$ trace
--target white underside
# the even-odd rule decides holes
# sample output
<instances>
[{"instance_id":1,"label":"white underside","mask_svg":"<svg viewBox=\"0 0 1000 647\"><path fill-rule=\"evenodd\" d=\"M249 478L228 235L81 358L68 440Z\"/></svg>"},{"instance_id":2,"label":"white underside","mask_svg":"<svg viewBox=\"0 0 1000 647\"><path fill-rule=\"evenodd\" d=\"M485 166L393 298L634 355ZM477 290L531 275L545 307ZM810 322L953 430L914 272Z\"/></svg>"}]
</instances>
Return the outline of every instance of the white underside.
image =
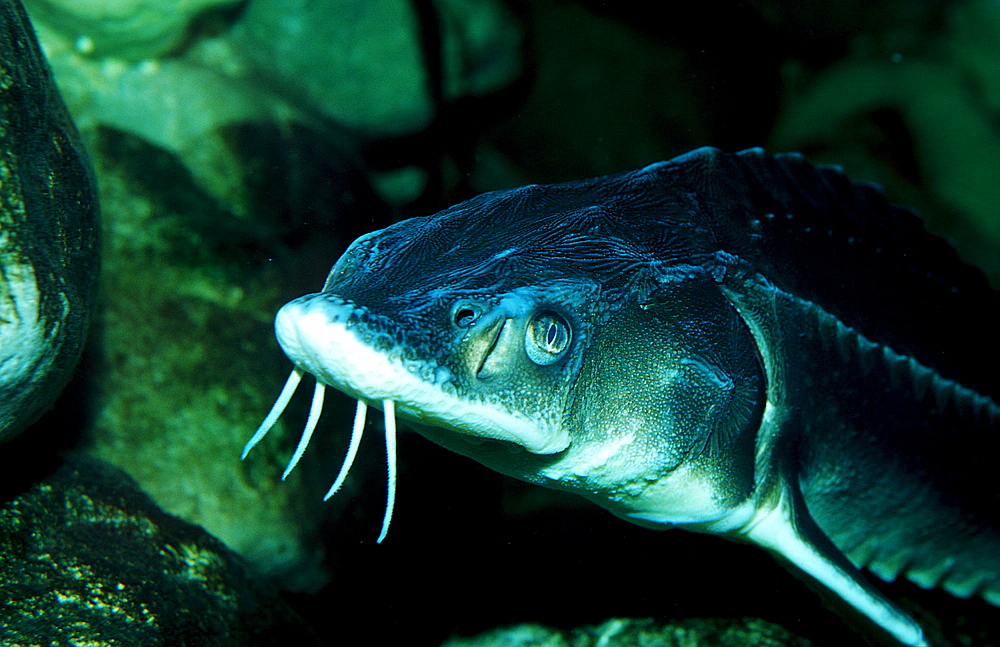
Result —
<instances>
[{"instance_id":1,"label":"white underside","mask_svg":"<svg viewBox=\"0 0 1000 647\"><path fill-rule=\"evenodd\" d=\"M800 537L794 526L792 510L787 495L782 494L778 505L772 509L759 511L757 516L741 532L746 538L756 544L780 554L801 570L814 578L892 635L904 645L915 647L926 647L927 643L920 626L903 612L865 589L852 577L820 553L811 544Z\"/></svg>"}]
</instances>

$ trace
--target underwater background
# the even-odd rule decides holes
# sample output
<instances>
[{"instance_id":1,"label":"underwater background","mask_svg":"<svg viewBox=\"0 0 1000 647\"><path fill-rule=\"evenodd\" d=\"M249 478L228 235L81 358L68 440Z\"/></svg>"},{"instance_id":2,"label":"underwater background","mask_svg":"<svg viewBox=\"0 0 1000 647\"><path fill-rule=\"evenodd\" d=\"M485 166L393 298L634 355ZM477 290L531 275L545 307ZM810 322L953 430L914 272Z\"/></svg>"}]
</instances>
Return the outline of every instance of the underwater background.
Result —
<instances>
[{"instance_id":1,"label":"underwater background","mask_svg":"<svg viewBox=\"0 0 1000 647\"><path fill-rule=\"evenodd\" d=\"M99 290L87 346L75 377L49 413L0 449L0 645L357 645L846 645L864 640L834 607L758 549L683 532L660 532L634 527L577 498L514 482L407 432L400 436L398 498L388 539L375 545L385 499L384 448L372 433L342 493L322 502L345 451L354 403L331 392L312 448L286 482L279 479L305 421L307 397L297 398L272 435L241 463L240 451L269 408L291 366L273 338L273 315L288 299L319 290L330 267L351 239L403 218L431 213L484 191L630 170L704 145L802 152L813 162L840 164L851 178L881 184L892 201L911 206L1000 287L1000 0L638 3L545 0L23 0L93 170L101 211ZM961 600L905 582L878 584L942 645L1000 645L1000 612L981 600ZM17 47L7 45L4 65L15 66ZM995 338L983 352L999 355Z\"/></svg>"}]
</instances>

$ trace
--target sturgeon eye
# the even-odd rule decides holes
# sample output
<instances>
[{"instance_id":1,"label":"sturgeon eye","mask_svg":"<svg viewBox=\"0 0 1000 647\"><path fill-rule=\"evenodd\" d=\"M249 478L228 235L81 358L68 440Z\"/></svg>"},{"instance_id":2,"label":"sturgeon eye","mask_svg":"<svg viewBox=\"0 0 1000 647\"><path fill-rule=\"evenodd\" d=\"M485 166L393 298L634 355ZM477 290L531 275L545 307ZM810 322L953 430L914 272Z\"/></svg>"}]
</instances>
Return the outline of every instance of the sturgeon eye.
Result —
<instances>
[{"instance_id":1,"label":"sturgeon eye","mask_svg":"<svg viewBox=\"0 0 1000 647\"><path fill-rule=\"evenodd\" d=\"M569 326L563 318L554 312L548 311L537 314L529 323L526 329L525 340L525 349L530 360L539 365L549 365L560 359L566 352L570 343L571 335Z\"/></svg>"}]
</instances>

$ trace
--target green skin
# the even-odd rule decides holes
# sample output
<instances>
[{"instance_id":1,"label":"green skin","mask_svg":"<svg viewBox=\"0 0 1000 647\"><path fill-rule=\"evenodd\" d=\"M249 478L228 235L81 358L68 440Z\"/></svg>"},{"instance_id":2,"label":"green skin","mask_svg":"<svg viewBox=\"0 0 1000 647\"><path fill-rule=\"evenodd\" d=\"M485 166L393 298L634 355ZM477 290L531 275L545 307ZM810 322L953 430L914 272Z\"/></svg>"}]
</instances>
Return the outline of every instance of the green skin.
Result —
<instances>
[{"instance_id":1,"label":"green skin","mask_svg":"<svg viewBox=\"0 0 1000 647\"><path fill-rule=\"evenodd\" d=\"M755 150L728 157L714 151L700 151L629 174L579 183L489 194L426 219L413 219L358 239L334 267L322 292L297 299L278 312L278 341L300 370L371 405L391 400L400 416L426 437L498 471L534 483L578 493L624 518L648 527L677 526L761 545L839 596L879 630L910 646L927 644L918 625L873 588L857 568L864 565L889 580L901 573L925 586L940 585L959 596L979 593L994 603L1000 595L1000 536L995 512L958 467L976 462L977 436L996 433L1000 411L994 403L881 342L869 339L816 302L792 293L780 280L782 271L753 260L754 248L718 249L731 233L717 218L701 220L690 191L676 190L651 203L649 191L689 181L708 165L762 159ZM967 434L962 449L942 450L944 434ZM747 218L750 235L739 234L755 245L759 220ZM800 160L762 158L799 171ZM743 202L733 218L753 216Z\"/></svg>"}]
</instances>

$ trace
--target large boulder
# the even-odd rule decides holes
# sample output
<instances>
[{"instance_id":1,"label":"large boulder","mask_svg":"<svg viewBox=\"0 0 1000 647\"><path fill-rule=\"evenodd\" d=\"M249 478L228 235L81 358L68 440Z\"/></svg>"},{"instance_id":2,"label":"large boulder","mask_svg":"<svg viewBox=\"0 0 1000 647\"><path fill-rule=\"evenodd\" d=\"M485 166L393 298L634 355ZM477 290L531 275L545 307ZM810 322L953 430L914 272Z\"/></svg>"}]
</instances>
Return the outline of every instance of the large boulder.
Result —
<instances>
[{"instance_id":1,"label":"large boulder","mask_svg":"<svg viewBox=\"0 0 1000 647\"><path fill-rule=\"evenodd\" d=\"M91 172L74 127L57 92L31 26L18 0L0 3L0 442L9 439L34 421L53 402L72 374L86 337L97 273L97 230L98 210Z\"/></svg>"},{"instance_id":2,"label":"large boulder","mask_svg":"<svg viewBox=\"0 0 1000 647\"><path fill-rule=\"evenodd\" d=\"M158 509L124 473L94 459L73 458L52 475L0 505L0 645L191 645L227 647L277 644L320 645L315 634L272 590L258 582L242 560L206 532Z\"/></svg>"},{"instance_id":3,"label":"large boulder","mask_svg":"<svg viewBox=\"0 0 1000 647\"><path fill-rule=\"evenodd\" d=\"M78 49L85 53L136 60L160 56L179 46L187 36L192 22L208 12L228 9L239 4L241 0L26 0L29 9L36 19L42 18L72 37Z\"/></svg>"}]
</instances>

